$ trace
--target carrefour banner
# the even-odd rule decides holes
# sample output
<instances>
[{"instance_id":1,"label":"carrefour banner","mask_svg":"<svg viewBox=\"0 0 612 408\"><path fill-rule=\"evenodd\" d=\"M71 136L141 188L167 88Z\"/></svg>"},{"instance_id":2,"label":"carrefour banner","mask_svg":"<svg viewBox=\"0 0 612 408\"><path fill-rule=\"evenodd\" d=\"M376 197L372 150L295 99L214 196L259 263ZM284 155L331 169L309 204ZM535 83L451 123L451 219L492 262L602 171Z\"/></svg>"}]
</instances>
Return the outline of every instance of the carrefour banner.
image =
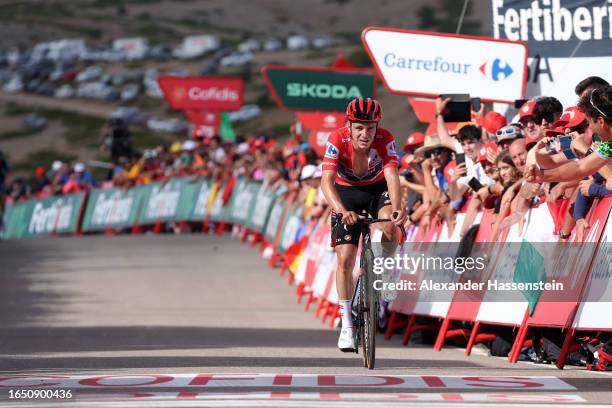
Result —
<instances>
[{"instance_id":1,"label":"carrefour banner","mask_svg":"<svg viewBox=\"0 0 612 408\"><path fill-rule=\"evenodd\" d=\"M144 187L140 186L129 189L112 188L110 189L97 189L91 190L90 195L83 219L82 228L83 231L99 231L108 228L118 229L131 226L135 224L137 220L138 211L142 203Z\"/></svg>"},{"instance_id":2,"label":"carrefour banner","mask_svg":"<svg viewBox=\"0 0 612 408\"><path fill-rule=\"evenodd\" d=\"M362 97L374 97L375 91L375 85L373 73L369 70L359 69L289 66L266 65L262 69L262 74L273 97L281 109L296 111L303 110L311 110L343 112L351 99Z\"/></svg>"},{"instance_id":3,"label":"carrefour banner","mask_svg":"<svg viewBox=\"0 0 612 408\"><path fill-rule=\"evenodd\" d=\"M498 38L527 42L529 49L527 91L526 96L549 95L557 97L566 106L575 105L577 97L573 91L576 84L586 77L595 75L610 80L609 75L612 70L612 34L610 22L612 11L610 1L592 0L492 0L492 20L494 36Z\"/></svg>"},{"instance_id":4,"label":"carrefour banner","mask_svg":"<svg viewBox=\"0 0 612 408\"><path fill-rule=\"evenodd\" d=\"M59 197L51 197L39 200L33 199L7 206L7 209L4 220L4 230L2 234L3 239L14 239L53 234L72 233L77 232L80 212L84 202L85 193L81 193L66 195Z\"/></svg>"},{"instance_id":5,"label":"carrefour banner","mask_svg":"<svg viewBox=\"0 0 612 408\"><path fill-rule=\"evenodd\" d=\"M394 93L435 97L440 94L468 93L488 101L513 103L517 99L521 99L525 91L527 48L522 42L490 38L408 30L383 27L367 27L362 34L362 42L387 88Z\"/></svg>"}]
</instances>

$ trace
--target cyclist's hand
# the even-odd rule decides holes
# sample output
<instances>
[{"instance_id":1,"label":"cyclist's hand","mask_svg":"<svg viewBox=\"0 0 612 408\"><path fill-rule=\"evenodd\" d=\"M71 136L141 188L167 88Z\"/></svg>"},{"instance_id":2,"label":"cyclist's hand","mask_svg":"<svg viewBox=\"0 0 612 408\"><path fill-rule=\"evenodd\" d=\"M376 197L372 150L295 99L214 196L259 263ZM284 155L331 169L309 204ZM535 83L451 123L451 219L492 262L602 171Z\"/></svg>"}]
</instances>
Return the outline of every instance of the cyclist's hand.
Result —
<instances>
[{"instance_id":1,"label":"cyclist's hand","mask_svg":"<svg viewBox=\"0 0 612 408\"><path fill-rule=\"evenodd\" d=\"M399 226L403 225L405 223L406 219L406 214L405 210L402 208L401 209L393 211L391 215L391 219L394 225Z\"/></svg>"},{"instance_id":2,"label":"cyclist's hand","mask_svg":"<svg viewBox=\"0 0 612 408\"><path fill-rule=\"evenodd\" d=\"M342 211L339 213L343 216L341 222L347 225L352 225L358 222L359 218L358 214L353 211L352 211L344 210L346 211Z\"/></svg>"}]
</instances>

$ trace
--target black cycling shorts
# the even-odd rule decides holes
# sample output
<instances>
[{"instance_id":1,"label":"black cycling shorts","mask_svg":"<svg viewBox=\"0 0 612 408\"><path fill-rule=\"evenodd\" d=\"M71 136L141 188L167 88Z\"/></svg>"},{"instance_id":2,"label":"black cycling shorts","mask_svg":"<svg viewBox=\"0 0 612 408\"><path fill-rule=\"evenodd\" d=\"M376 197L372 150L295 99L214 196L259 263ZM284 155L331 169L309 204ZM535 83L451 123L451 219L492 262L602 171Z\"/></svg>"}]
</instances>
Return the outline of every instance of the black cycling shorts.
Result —
<instances>
[{"instance_id":1,"label":"black cycling shorts","mask_svg":"<svg viewBox=\"0 0 612 408\"><path fill-rule=\"evenodd\" d=\"M391 204L386 181L385 179L380 181L366 186L347 186L336 184L335 186L344 207L349 211L353 211L360 215L364 215L368 214L374 218L378 218L378 211L383 207ZM331 246L350 244L358 246L361 232L360 224L346 225L338 221L337 213L332 213L331 225L332 235Z\"/></svg>"}]
</instances>

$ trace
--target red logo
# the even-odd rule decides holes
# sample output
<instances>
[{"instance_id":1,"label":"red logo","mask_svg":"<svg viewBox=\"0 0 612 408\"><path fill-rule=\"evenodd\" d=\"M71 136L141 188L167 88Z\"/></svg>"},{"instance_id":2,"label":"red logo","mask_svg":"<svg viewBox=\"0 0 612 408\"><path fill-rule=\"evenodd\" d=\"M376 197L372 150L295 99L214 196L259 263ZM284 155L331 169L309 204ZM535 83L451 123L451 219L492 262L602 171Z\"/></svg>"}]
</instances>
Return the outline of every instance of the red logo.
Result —
<instances>
[{"instance_id":1,"label":"red logo","mask_svg":"<svg viewBox=\"0 0 612 408\"><path fill-rule=\"evenodd\" d=\"M347 234L347 235L344 236L344 240L346 241L350 241L351 240L351 236Z\"/></svg>"},{"instance_id":2,"label":"red logo","mask_svg":"<svg viewBox=\"0 0 612 408\"><path fill-rule=\"evenodd\" d=\"M238 110L242 107L243 99L244 85L241 78L219 77L173 77L167 76L159 78L158 82L170 107L175 110L192 110L227 111Z\"/></svg>"}]
</instances>

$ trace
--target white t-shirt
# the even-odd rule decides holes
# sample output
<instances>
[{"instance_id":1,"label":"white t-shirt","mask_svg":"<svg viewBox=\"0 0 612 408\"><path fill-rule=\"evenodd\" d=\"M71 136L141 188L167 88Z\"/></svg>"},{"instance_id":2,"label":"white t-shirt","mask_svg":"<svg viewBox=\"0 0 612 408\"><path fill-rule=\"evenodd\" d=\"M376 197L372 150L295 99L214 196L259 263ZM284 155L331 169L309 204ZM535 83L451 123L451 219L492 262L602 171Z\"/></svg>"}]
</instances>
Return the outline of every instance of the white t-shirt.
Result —
<instances>
[{"instance_id":1,"label":"white t-shirt","mask_svg":"<svg viewBox=\"0 0 612 408\"><path fill-rule=\"evenodd\" d=\"M493 185L494 181L489 177L488 177L481 164L482 163L475 163L471 158L466 156L465 159L465 164L467 172L466 175L458 179L457 183L468 187L468 183L472 178L476 178L482 185ZM455 153L465 153L460 143L454 138L455 148Z\"/></svg>"}]
</instances>

